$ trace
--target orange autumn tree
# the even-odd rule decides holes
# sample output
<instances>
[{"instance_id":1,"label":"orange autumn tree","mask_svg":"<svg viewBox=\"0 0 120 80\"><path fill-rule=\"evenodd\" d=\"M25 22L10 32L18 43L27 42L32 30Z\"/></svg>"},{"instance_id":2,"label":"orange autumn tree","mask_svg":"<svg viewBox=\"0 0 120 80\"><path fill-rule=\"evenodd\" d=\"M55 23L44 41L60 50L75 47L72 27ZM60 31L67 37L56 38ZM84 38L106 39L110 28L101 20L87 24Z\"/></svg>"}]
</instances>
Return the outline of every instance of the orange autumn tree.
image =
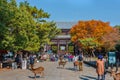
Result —
<instances>
[{"instance_id":1,"label":"orange autumn tree","mask_svg":"<svg viewBox=\"0 0 120 80\"><path fill-rule=\"evenodd\" d=\"M113 26L112 28L109 24L109 22L105 22L98 20L92 20L88 21L80 21L75 25L72 27L70 31L71 37L72 42L77 43L75 42L79 42L78 46L82 47L83 48L87 48L91 47L92 48L98 46L98 47L103 45L104 43L104 41L103 36L110 33L114 31ZM94 45L91 45L92 44Z\"/></svg>"}]
</instances>

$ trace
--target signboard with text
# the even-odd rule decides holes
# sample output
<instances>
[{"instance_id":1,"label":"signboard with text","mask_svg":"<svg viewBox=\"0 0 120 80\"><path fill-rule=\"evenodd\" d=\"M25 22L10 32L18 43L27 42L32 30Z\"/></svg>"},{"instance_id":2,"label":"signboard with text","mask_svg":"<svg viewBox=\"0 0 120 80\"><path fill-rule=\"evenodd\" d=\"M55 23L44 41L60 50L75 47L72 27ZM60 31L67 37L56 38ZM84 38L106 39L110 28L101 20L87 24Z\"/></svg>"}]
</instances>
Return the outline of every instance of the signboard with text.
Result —
<instances>
[{"instance_id":1,"label":"signboard with text","mask_svg":"<svg viewBox=\"0 0 120 80\"><path fill-rule=\"evenodd\" d=\"M115 64L116 62L116 53L114 52L109 52L108 54L108 58L109 64Z\"/></svg>"}]
</instances>

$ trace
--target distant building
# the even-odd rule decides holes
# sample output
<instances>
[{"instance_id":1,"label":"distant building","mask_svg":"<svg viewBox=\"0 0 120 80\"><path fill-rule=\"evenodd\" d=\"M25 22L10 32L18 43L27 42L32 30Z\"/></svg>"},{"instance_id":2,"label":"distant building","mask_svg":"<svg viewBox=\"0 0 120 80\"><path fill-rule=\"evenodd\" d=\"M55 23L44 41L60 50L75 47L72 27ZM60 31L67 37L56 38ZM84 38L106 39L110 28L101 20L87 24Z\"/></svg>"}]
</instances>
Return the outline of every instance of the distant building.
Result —
<instances>
[{"instance_id":1,"label":"distant building","mask_svg":"<svg viewBox=\"0 0 120 80\"><path fill-rule=\"evenodd\" d=\"M71 27L75 25L77 23L73 22L58 22L56 23L58 28L60 28L62 32L61 33L61 34L56 36L56 37L51 40L52 43L51 47L52 51L55 51L57 53L63 52L61 53L66 52L73 52L74 50L74 46L71 42L71 37L69 33Z\"/></svg>"}]
</instances>

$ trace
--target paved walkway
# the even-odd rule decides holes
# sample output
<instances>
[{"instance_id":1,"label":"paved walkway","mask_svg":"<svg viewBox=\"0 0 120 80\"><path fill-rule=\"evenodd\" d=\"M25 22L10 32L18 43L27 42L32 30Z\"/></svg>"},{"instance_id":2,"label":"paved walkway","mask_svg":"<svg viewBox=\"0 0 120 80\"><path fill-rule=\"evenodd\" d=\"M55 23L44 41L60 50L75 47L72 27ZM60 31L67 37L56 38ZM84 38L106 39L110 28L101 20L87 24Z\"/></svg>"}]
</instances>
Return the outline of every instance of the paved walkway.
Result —
<instances>
[{"instance_id":1,"label":"paved walkway","mask_svg":"<svg viewBox=\"0 0 120 80\"><path fill-rule=\"evenodd\" d=\"M36 67L41 66L41 65L45 67L45 77L43 78L38 75L40 74L37 74L37 78L35 79L40 80L96 80L97 77L95 68L89 66L85 64L84 65L83 71L79 71L75 72L73 69L73 64L72 62L68 62L65 67L63 70L63 68L59 68L58 66L58 62L42 62L38 63L35 65ZM30 70L26 70L16 69L17 70L13 70L0 72L0 80L34 80L34 75ZM111 75L109 74L106 75L106 80L113 80L113 78L109 76Z\"/></svg>"}]
</instances>

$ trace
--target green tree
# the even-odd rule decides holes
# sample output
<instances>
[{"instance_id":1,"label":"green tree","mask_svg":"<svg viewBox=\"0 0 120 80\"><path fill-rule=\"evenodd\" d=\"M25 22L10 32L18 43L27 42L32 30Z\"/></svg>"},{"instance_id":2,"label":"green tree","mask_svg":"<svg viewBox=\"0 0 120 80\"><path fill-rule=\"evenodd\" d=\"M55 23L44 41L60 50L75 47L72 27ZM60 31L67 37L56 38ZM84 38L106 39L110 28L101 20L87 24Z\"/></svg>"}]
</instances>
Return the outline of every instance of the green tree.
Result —
<instances>
[{"instance_id":1,"label":"green tree","mask_svg":"<svg viewBox=\"0 0 120 80\"><path fill-rule=\"evenodd\" d=\"M58 34L60 33L60 29L57 29L57 28L54 22L45 22L42 24L37 25L40 26L36 29L38 30L38 34L37 35L39 36L40 42L41 47L42 47L46 44L51 44L50 41L50 40Z\"/></svg>"},{"instance_id":2,"label":"green tree","mask_svg":"<svg viewBox=\"0 0 120 80\"><path fill-rule=\"evenodd\" d=\"M11 24L11 19L14 18L14 12L15 6L16 8L15 1L14 0L10 0L8 4L8 1L6 0L1 0L0 3L0 16L1 14L0 19L0 38L1 36L0 45L1 50L2 49L6 49L10 48L9 45L13 45L12 44L14 41L13 37L15 36L11 35L11 30L10 26L12 23Z\"/></svg>"},{"instance_id":3,"label":"green tree","mask_svg":"<svg viewBox=\"0 0 120 80\"><path fill-rule=\"evenodd\" d=\"M42 9L38 9L35 7L30 6L25 0L25 2L21 2L19 6L17 6L16 1L17 0L1 0L0 3L0 35L0 48L3 49L10 49L14 50L23 49L28 50L35 51L39 49L41 45L44 45L45 43L49 43L51 38L55 36L55 35L59 33L59 28L58 30L54 22L48 22L44 19L47 18L49 18L50 15L46 12L45 13Z\"/></svg>"},{"instance_id":4,"label":"green tree","mask_svg":"<svg viewBox=\"0 0 120 80\"><path fill-rule=\"evenodd\" d=\"M116 26L113 27L116 28L119 30L119 34L120 32L120 25L116 25Z\"/></svg>"},{"instance_id":5,"label":"green tree","mask_svg":"<svg viewBox=\"0 0 120 80\"><path fill-rule=\"evenodd\" d=\"M23 4L23 1L20 5L20 7L23 6L27 7L26 8L26 9L34 19L36 23L36 32L39 38L40 47L42 47L46 44L50 44L50 39L54 37L56 37L54 36L60 33L60 32L59 28L58 30L56 24L52 21L53 22L48 22L44 19L47 18L51 17L50 16L47 12L43 12L45 11L41 9L37 9L34 5L34 7L30 6L28 2L27 4L26 0Z\"/></svg>"}]
</instances>

